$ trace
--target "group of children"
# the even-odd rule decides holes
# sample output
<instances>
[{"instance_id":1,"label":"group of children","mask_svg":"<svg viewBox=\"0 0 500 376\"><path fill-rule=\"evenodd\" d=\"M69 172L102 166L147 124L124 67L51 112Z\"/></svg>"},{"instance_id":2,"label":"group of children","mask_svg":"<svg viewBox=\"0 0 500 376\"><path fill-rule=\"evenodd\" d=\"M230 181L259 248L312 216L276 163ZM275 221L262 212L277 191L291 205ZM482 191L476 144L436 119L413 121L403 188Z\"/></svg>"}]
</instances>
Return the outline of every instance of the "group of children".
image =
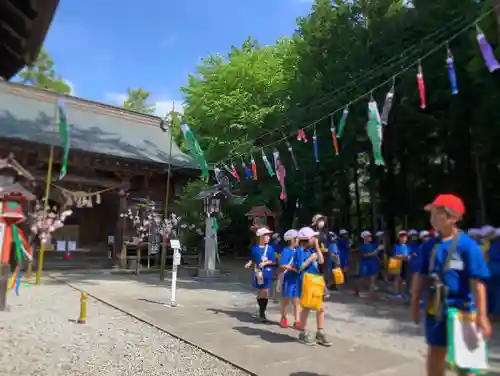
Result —
<instances>
[{"instance_id":1,"label":"group of children","mask_svg":"<svg viewBox=\"0 0 500 376\"><path fill-rule=\"evenodd\" d=\"M324 330L325 313L322 301L313 307L304 302L304 296L311 293L305 290L303 283L305 278L315 278L320 285L323 280L319 267L326 262L318 240L319 232L315 231L310 227L303 227L299 231L291 229L284 234L286 245L278 255L270 243L272 231L265 227L256 230L256 243L252 247L250 260L246 263L245 268L253 267L253 286L257 292L257 302L259 309L259 317L262 322L267 322L266 313L268 302L273 290L274 269L278 268L278 289L282 296L281 309L282 318L279 324L283 327L289 327L287 316L287 308L292 304L294 317L293 327L299 331L299 341L308 345L320 344L327 347L332 345L325 335ZM315 334L306 331L309 313L312 309L316 311L317 330Z\"/></svg>"}]
</instances>

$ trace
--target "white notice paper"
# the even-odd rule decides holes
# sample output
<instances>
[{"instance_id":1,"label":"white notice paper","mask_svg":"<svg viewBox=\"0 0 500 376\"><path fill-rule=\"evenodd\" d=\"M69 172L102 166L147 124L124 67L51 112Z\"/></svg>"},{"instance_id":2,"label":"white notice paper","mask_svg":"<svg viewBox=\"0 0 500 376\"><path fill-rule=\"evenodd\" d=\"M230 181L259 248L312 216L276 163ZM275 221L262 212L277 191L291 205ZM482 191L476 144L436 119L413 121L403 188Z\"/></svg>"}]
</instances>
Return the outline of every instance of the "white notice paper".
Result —
<instances>
[{"instance_id":1,"label":"white notice paper","mask_svg":"<svg viewBox=\"0 0 500 376\"><path fill-rule=\"evenodd\" d=\"M61 252L65 252L66 250L66 241L57 240L56 243L56 251Z\"/></svg>"}]
</instances>

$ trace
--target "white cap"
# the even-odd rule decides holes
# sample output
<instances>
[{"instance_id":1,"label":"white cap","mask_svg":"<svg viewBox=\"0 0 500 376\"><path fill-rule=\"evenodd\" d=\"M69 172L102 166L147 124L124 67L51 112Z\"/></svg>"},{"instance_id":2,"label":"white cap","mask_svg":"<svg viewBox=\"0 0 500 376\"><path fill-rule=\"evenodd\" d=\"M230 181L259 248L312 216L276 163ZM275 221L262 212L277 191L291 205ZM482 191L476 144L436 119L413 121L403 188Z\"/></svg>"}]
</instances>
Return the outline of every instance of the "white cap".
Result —
<instances>
[{"instance_id":1,"label":"white cap","mask_svg":"<svg viewBox=\"0 0 500 376\"><path fill-rule=\"evenodd\" d=\"M411 229L409 230L408 231L408 235L411 236L418 236L418 231L415 229Z\"/></svg>"},{"instance_id":2,"label":"white cap","mask_svg":"<svg viewBox=\"0 0 500 376\"><path fill-rule=\"evenodd\" d=\"M477 228L469 228L467 232L468 235L471 236L480 236L481 234L481 230Z\"/></svg>"},{"instance_id":3,"label":"white cap","mask_svg":"<svg viewBox=\"0 0 500 376\"><path fill-rule=\"evenodd\" d=\"M495 234L498 238L500 235L500 228L497 228L495 231Z\"/></svg>"},{"instance_id":4,"label":"white cap","mask_svg":"<svg viewBox=\"0 0 500 376\"><path fill-rule=\"evenodd\" d=\"M384 231L377 231L375 235L375 236L379 237L384 235Z\"/></svg>"},{"instance_id":5,"label":"white cap","mask_svg":"<svg viewBox=\"0 0 500 376\"><path fill-rule=\"evenodd\" d=\"M344 229L340 229L339 231L339 235L347 235L348 233L348 231Z\"/></svg>"},{"instance_id":6,"label":"white cap","mask_svg":"<svg viewBox=\"0 0 500 376\"><path fill-rule=\"evenodd\" d=\"M273 232L267 228L263 227L256 230L256 236L260 237L263 236L273 234Z\"/></svg>"},{"instance_id":7,"label":"white cap","mask_svg":"<svg viewBox=\"0 0 500 376\"><path fill-rule=\"evenodd\" d=\"M419 235L420 238L422 238L430 236L430 235L429 231L426 230L422 230Z\"/></svg>"},{"instance_id":8,"label":"white cap","mask_svg":"<svg viewBox=\"0 0 500 376\"><path fill-rule=\"evenodd\" d=\"M298 237L298 231L294 229L289 229L291 230L286 231L284 235L284 240L291 240Z\"/></svg>"},{"instance_id":9,"label":"white cap","mask_svg":"<svg viewBox=\"0 0 500 376\"><path fill-rule=\"evenodd\" d=\"M323 219L324 220L327 218L322 214L317 214L312 217L312 224L313 226L317 224L317 222L318 222Z\"/></svg>"},{"instance_id":10,"label":"white cap","mask_svg":"<svg viewBox=\"0 0 500 376\"><path fill-rule=\"evenodd\" d=\"M409 231L408 233L406 230L402 230L398 232L398 236L404 236L409 235Z\"/></svg>"},{"instance_id":11,"label":"white cap","mask_svg":"<svg viewBox=\"0 0 500 376\"><path fill-rule=\"evenodd\" d=\"M480 231L482 236L487 236L495 232L495 228L493 226L489 225L485 225L481 227Z\"/></svg>"},{"instance_id":12,"label":"white cap","mask_svg":"<svg viewBox=\"0 0 500 376\"><path fill-rule=\"evenodd\" d=\"M364 238L363 239L367 237L372 236L371 232L366 230L362 232L361 232L360 236L362 237L360 238Z\"/></svg>"},{"instance_id":13,"label":"white cap","mask_svg":"<svg viewBox=\"0 0 500 376\"><path fill-rule=\"evenodd\" d=\"M298 233L298 238L301 239L309 239L313 237L318 235L319 233L313 230L312 228L308 227L304 227L300 229Z\"/></svg>"}]
</instances>

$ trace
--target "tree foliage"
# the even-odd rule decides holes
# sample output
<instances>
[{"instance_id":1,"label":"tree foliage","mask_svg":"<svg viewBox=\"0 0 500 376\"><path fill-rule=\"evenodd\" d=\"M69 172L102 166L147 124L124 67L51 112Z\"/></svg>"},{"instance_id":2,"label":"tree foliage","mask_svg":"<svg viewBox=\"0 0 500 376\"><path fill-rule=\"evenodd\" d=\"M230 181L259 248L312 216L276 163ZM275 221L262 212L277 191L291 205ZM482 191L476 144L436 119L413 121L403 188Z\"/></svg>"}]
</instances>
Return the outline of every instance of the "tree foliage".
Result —
<instances>
[{"instance_id":1,"label":"tree foliage","mask_svg":"<svg viewBox=\"0 0 500 376\"><path fill-rule=\"evenodd\" d=\"M464 197L468 210L466 225L500 221L500 197L496 191L500 177L499 171L500 153L497 143L500 131L496 109L500 94L498 73L490 74L484 65L477 46L473 28L455 38L456 34L486 11L491 11L491 3L466 0L415 0L411 2L400 0L315 0L308 15L297 20L297 28L294 35L271 46L262 46L250 37L239 47L232 46L226 56L210 56L204 59L183 90L186 95L185 119L197 135L210 161L215 162L229 157L239 169L242 155L248 160L248 152L253 151L258 164L259 182L245 181L236 185L238 193L249 197L242 208L228 208L235 216L232 223L248 223L243 215L251 205L267 205L280 214L280 228L289 226L298 215L300 224L306 224L316 211L335 219L334 227L346 227L356 230L385 226L391 231L401 226L428 227L427 219L421 208L439 192L452 191ZM370 93L382 105L394 78L396 93L389 124L384 130L384 154L386 168L372 166L370 145L366 136L367 104ZM285 143L281 142L277 147L287 168L288 201L280 204L278 181L268 176L260 158L261 146L271 159L272 148L265 147L289 135L301 170L295 171ZM330 113L337 122L343 106L358 98L352 105L344 135L340 141L340 156L334 156L330 132ZM445 66L446 48L438 46L448 40L454 55L460 93L452 97ZM420 110L416 79L416 61L432 50L436 52L422 59L427 95L427 109ZM310 139L315 128L319 139L320 163L315 164L311 142L304 144L295 141L296 130L314 123L305 129ZM479 23L492 44L499 44L495 12L491 12Z\"/></svg>"},{"instance_id":2,"label":"tree foliage","mask_svg":"<svg viewBox=\"0 0 500 376\"><path fill-rule=\"evenodd\" d=\"M26 68L19 73L19 79L21 83L41 89L45 89L51 91L61 94L71 94L71 88L63 78L56 74L53 59L46 50L42 49L36 61L33 65Z\"/></svg>"},{"instance_id":3,"label":"tree foliage","mask_svg":"<svg viewBox=\"0 0 500 376\"><path fill-rule=\"evenodd\" d=\"M127 88L127 99L124 101L123 106L126 109L142 113L152 115L155 111L155 105L148 103L151 95L151 92L143 90L142 88L135 89Z\"/></svg>"}]
</instances>

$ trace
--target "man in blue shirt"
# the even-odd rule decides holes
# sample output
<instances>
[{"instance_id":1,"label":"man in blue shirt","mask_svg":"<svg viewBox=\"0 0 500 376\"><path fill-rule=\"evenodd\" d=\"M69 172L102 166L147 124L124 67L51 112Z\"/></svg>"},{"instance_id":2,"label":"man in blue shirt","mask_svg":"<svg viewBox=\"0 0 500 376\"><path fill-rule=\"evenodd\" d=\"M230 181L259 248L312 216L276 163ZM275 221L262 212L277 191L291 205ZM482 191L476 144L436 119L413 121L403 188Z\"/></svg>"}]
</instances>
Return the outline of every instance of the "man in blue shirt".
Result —
<instances>
[{"instance_id":1,"label":"man in blue shirt","mask_svg":"<svg viewBox=\"0 0 500 376\"><path fill-rule=\"evenodd\" d=\"M482 332L483 337L488 339L491 334L491 327L487 314L487 304L485 282L489 275L488 269L479 246L467 235L458 228L458 224L465 212L465 207L462 200L458 197L450 194L443 194L437 196L433 202L424 208L430 212L430 221L432 225L440 234L440 238L432 239L423 244L419 257L419 267L413 284L412 305L412 314L415 324L420 322L420 312L419 301L424 287L429 286L428 292L429 302L427 302L425 324L425 335L428 346L427 361L427 376L445 376L445 360L447 352L447 307L453 307L466 312L475 312L477 325ZM443 293L443 303L440 308L433 305L430 299L432 292L437 290L437 284L432 282L431 274L438 277L445 289L440 288ZM453 253L448 257L449 251Z\"/></svg>"}]
</instances>

